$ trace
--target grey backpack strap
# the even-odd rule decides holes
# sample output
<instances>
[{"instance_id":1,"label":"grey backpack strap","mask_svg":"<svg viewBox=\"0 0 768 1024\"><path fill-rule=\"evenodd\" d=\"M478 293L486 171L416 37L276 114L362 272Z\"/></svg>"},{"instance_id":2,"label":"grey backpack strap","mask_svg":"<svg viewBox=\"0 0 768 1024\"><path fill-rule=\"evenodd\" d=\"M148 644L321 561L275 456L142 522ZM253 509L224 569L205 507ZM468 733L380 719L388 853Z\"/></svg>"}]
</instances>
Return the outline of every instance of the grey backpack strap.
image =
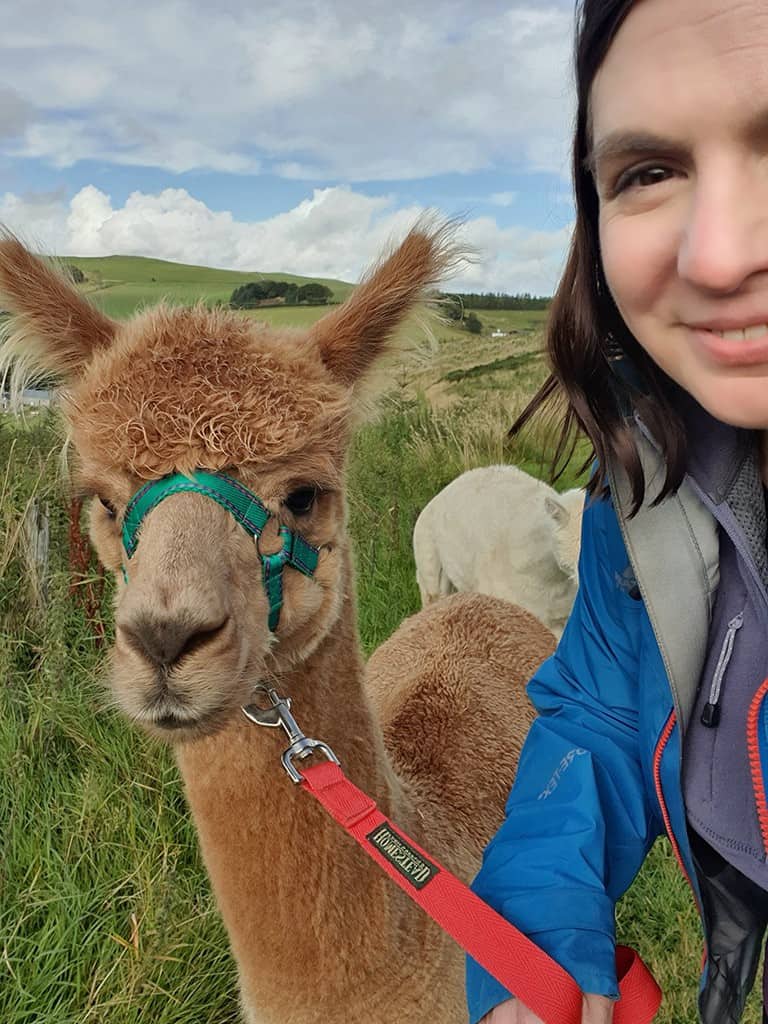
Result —
<instances>
[{"instance_id":1,"label":"grey backpack strap","mask_svg":"<svg viewBox=\"0 0 768 1024\"><path fill-rule=\"evenodd\" d=\"M652 509L648 506L662 486L665 470L661 457L646 437L636 433L635 438L646 480L646 498L638 514L629 520L626 513L631 506L631 491L626 473L615 460L608 467L609 482L626 547L669 679L680 724L685 731L691 715L706 654L710 619L719 577L719 542L716 522L686 479L677 492Z\"/></svg>"}]
</instances>

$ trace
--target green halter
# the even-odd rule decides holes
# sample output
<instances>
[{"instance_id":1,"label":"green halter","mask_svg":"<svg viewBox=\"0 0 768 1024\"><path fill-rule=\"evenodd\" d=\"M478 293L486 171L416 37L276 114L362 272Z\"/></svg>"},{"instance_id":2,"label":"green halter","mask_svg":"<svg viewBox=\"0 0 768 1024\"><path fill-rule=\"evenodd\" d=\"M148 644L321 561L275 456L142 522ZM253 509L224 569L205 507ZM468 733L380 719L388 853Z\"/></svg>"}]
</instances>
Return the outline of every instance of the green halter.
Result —
<instances>
[{"instance_id":1,"label":"green halter","mask_svg":"<svg viewBox=\"0 0 768 1024\"><path fill-rule=\"evenodd\" d=\"M177 493L188 492L200 493L212 499L229 511L246 532L257 541L271 514L259 499L239 482L224 474L197 470L189 477L177 473L146 484L132 497L126 509L122 529L122 541L129 560L137 549L141 524L147 515L163 500ZM317 568L319 552L298 534L281 525L278 530L283 544L279 551L268 556L258 552L262 565L262 580L269 604L269 628L272 633L276 630L283 601L282 569L287 563L310 578ZM123 567L124 576L127 583L127 574Z\"/></svg>"}]
</instances>

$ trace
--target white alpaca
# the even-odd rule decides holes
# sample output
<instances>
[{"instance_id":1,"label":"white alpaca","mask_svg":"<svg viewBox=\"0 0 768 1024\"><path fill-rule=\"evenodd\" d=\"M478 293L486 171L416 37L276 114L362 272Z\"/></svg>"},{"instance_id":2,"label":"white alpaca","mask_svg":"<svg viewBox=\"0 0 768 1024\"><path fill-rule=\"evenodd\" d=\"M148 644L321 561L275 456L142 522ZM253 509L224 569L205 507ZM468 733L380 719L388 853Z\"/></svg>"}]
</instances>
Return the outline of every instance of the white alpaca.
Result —
<instances>
[{"instance_id":1,"label":"white alpaca","mask_svg":"<svg viewBox=\"0 0 768 1024\"><path fill-rule=\"evenodd\" d=\"M570 612L578 585L577 567L584 492L578 488L558 495L550 486L515 467L501 465L467 471L449 484L426 505L415 525L413 539L417 576L423 606L454 591L471 591L497 596L526 608L559 637Z\"/></svg>"}]
</instances>

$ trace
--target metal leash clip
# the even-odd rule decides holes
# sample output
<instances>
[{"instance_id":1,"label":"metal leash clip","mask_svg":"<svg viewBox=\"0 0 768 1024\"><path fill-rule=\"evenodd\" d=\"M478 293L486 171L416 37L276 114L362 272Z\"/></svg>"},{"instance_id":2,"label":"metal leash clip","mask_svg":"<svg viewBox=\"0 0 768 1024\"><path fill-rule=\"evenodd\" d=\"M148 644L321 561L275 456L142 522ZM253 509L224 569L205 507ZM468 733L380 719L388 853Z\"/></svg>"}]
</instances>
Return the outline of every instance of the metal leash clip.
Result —
<instances>
[{"instance_id":1,"label":"metal leash clip","mask_svg":"<svg viewBox=\"0 0 768 1024\"><path fill-rule=\"evenodd\" d=\"M302 776L292 763L292 758L305 759L315 751L319 751L335 764L341 764L330 747L323 742L305 736L290 712L291 698L279 696L276 690L263 684L257 684L253 690L254 694L264 694L270 703L268 707L261 707L255 704L250 704L242 707L242 711L249 720L255 724L267 727L282 727L290 740L290 746L282 755L281 760L284 768L294 783L301 783Z\"/></svg>"}]
</instances>

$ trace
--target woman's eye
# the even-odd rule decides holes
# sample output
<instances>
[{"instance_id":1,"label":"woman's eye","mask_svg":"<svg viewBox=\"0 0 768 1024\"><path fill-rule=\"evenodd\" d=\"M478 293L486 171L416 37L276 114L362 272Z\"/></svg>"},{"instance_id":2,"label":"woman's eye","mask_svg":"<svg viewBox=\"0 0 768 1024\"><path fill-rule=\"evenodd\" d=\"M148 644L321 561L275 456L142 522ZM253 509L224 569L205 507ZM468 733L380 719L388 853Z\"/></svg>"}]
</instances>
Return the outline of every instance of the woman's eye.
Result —
<instances>
[{"instance_id":1,"label":"woman's eye","mask_svg":"<svg viewBox=\"0 0 768 1024\"><path fill-rule=\"evenodd\" d=\"M98 499L102 506L107 512L112 519L116 518L117 514L116 508L114 506L110 501L99 496Z\"/></svg>"},{"instance_id":2,"label":"woman's eye","mask_svg":"<svg viewBox=\"0 0 768 1024\"><path fill-rule=\"evenodd\" d=\"M284 503L291 513L297 516L307 515L313 508L317 495L317 490L313 487L302 487L292 492L285 498Z\"/></svg>"},{"instance_id":3,"label":"woman's eye","mask_svg":"<svg viewBox=\"0 0 768 1024\"><path fill-rule=\"evenodd\" d=\"M644 189L661 183L669 178L673 173L670 169L658 166L648 166L629 170L621 175L614 186L613 193L616 195L633 187Z\"/></svg>"}]
</instances>

